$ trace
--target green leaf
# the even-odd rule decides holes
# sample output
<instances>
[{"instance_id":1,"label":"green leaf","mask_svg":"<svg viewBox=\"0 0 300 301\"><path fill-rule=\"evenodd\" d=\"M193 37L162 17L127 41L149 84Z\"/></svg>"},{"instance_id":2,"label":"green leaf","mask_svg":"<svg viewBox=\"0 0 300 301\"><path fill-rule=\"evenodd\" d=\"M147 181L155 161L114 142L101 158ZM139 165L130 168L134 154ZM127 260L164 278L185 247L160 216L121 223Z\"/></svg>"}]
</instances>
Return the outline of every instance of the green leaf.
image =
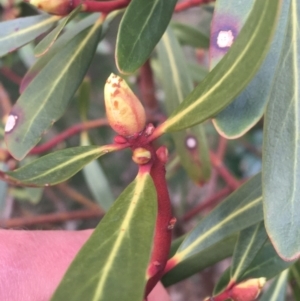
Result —
<instances>
[{"instance_id":1,"label":"green leaf","mask_svg":"<svg viewBox=\"0 0 300 301\"><path fill-rule=\"evenodd\" d=\"M260 301L285 301L286 299L287 284L288 276L288 269L284 271L279 275L279 276L275 278L271 285L267 290L267 291L263 293L262 298L261 296Z\"/></svg>"},{"instance_id":2,"label":"green leaf","mask_svg":"<svg viewBox=\"0 0 300 301\"><path fill-rule=\"evenodd\" d=\"M267 234L264 227L264 223L261 222L256 225L251 226L247 228L240 232L238 240L233 255L231 268L230 272L231 278L234 282L238 282L253 260L266 241L267 239Z\"/></svg>"},{"instance_id":3,"label":"green leaf","mask_svg":"<svg viewBox=\"0 0 300 301\"><path fill-rule=\"evenodd\" d=\"M161 0L132 0L125 12L120 24L117 38L116 53L116 61L118 69L124 74L132 73L138 69L148 58L165 31L170 21L177 0L159 1Z\"/></svg>"},{"instance_id":4,"label":"green leaf","mask_svg":"<svg viewBox=\"0 0 300 301\"><path fill-rule=\"evenodd\" d=\"M295 264L290 267L289 278L290 287L292 288L293 294L296 301L299 301L300 299L300 263L298 260Z\"/></svg>"},{"instance_id":5,"label":"green leaf","mask_svg":"<svg viewBox=\"0 0 300 301\"><path fill-rule=\"evenodd\" d=\"M178 131L202 122L208 118L214 116L231 103L234 99L246 86L258 69L268 51L269 47L275 27L280 8L281 0L266 0L264 1L256 0L252 11L244 27L231 48L222 60L208 75L185 99L169 118L161 127L162 132Z\"/></svg>"},{"instance_id":6,"label":"green leaf","mask_svg":"<svg viewBox=\"0 0 300 301\"><path fill-rule=\"evenodd\" d=\"M8 185L6 182L2 181L0 181L0 218L1 220L3 210L4 210L6 204L6 200ZM2 171L6 171L7 169L7 165L5 163L1 162L0 163L0 170Z\"/></svg>"},{"instance_id":7,"label":"green leaf","mask_svg":"<svg viewBox=\"0 0 300 301\"><path fill-rule=\"evenodd\" d=\"M134 301L139 301L143 300L144 290L146 282L146 271L150 256L156 216L156 192L151 177L145 173L137 176L136 180L127 187L104 217L87 242L79 252L66 273L62 281L51 300L55 301L68 300L72 295L72 301L106 301L111 300Z\"/></svg>"},{"instance_id":8,"label":"green leaf","mask_svg":"<svg viewBox=\"0 0 300 301\"><path fill-rule=\"evenodd\" d=\"M259 222L263 219L261 196L261 176L259 174L246 183L228 197L197 225L191 233L189 233L178 249L174 256L174 260L179 263L196 254L229 236L250 226Z\"/></svg>"},{"instance_id":9,"label":"green leaf","mask_svg":"<svg viewBox=\"0 0 300 301\"><path fill-rule=\"evenodd\" d=\"M244 280L252 278L257 278L264 277L270 279L276 276L284 270L293 264L293 262L287 262L281 259L276 252L270 241L267 241L263 247L258 253L257 255L241 278L241 280Z\"/></svg>"},{"instance_id":10,"label":"green leaf","mask_svg":"<svg viewBox=\"0 0 300 301\"><path fill-rule=\"evenodd\" d=\"M170 113L182 102L184 98L193 88L193 83L189 73L183 52L171 28L169 27L158 44L157 49L159 59L161 67L162 79L162 83L165 94L165 102L168 114ZM209 179L211 171L210 161L207 143L203 127L199 125L189 130L183 131L172 135L182 166L184 167L191 179L200 184L205 182Z\"/></svg>"},{"instance_id":11,"label":"green leaf","mask_svg":"<svg viewBox=\"0 0 300 301\"><path fill-rule=\"evenodd\" d=\"M177 22L173 22L172 21L171 26L179 42L184 45L188 45L197 48L208 48L209 46L209 37L204 34L200 31L196 29L195 28L185 24Z\"/></svg>"},{"instance_id":12,"label":"green leaf","mask_svg":"<svg viewBox=\"0 0 300 301\"><path fill-rule=\"evenodd\" d=\"M60 34L69 21L70 21L81 11L82 7L81 5L78 5L69 15L62 20L58 26L54 29L46 36L41 40L35 48L34 51L35 56L40 56L45 54L50 48L57 39Z\"/></svg>"},{"instance_id":13,"label":"green leaf","mask_svg":"<svg viewBox=\"0 0 300 301\"><path fill-rule=\"evenodd\" d=\"M299 58L300 54L300 34L299 30L300 8L299 0L291 0L288 25L285 33L284 50L280 58L280 62L277 68L274 82L269 104L267 108L264 129L263 162L263 177L264 187L263 191L264 203L265 225L269 236L275 248L280 256L287 260L292 260L300 256L300 222L298 210L300 206L300 201L299 197L300 189L300 166L299 162L300 150L300 142L299 138L300 122L299 114L300 104L300 78L299 76L300 64Z\"/></svg>"},{"instance_id":14,"label":"green leaf","mask_svg":"<svg viewBox=\"0 0 300 301\"><path fill-rule=\"evenodd\" d=\"M70 148L58 151L52 153L37 159L30 163L11 172L7 172L8 179L14 182L20 182L23 184L41 186L47 186L56 184L64 181L71 177L84 167L87 164L93 160L109 152L117 150L118 146L108 145L103 147L95 146L85 146Z\"/></svg>"},{"instance_id":15,"label":"green leaf","mask_svg":"<svg viewBox=\"0 0 300 301\"><path fill-rule=\"evenodd\" d=\"M63 50L57 53L26 89L12 109L6 125L6 129L5 140L9 151L16 159L21 160L38 142L41 136L64 112L69 102L83 79L92 59L101 35L101 19L93 25L93 27L82 32L69 42Z\"/></svg>"},{"instance_id":16,"label":"green leaf","mask_svg":"<svg viewBox=\"0 0 300 301\"><path fill-rule=\"evenodd\" d=\"M55 22L56 22L61 18L57 16L50 16L46 14L35 16L20 18L3 22L0 23L0 57L14 51L18 48L33 40L37 37L51 28Z\"/></svg>"},{"instance_id":17,"label":"green leaf","mask_svg":"<svg viewBox=\"0 0 300 301\"><path fill-rule=\"evenodd\" d=\"M172 269L167 273L166 273L162 279L162 281L165 286L169 286L174 284L187 278L224 259L232 255L237 238L236 233L216 243L193 256L179 263ZM176 245L176 239L175 242Z\"/></svg>"},{"instance_id":18,"label":"green leaf","mask_svg":"<svg viewBox=\"0 0 300 301\"><path fill-rule=\"evenodd\" d=\"M23 78L20 87L20 93L22 93L29 84L37 75L49 62L53 58L55 54L61 51L66 47L67 43L71 40L81 32L87 28L91 26L96 22L100 15L99 13L94 13L78 22L73 26L65 31L58 39L55 44L51 47L47 53L38 59L35 63L28 71Z\"/></svg>"},{"instance_id":19,"label":"green leaf","mask_svg":"<svg viewBox=\"0 0 300 301\"><path fill-rule=\"evenodd\" d=\"M229 138L238 138L250 129L262 116L269 99L275 72L279 59L280 53L286 49L282 47L285 35L290 1L283 1L281 13L275 34L268 54L256 75L243 92L227 107L213 120L217 131L223 136ZM229 11L233 11L233 6L237 7L236 3L230 2L223 0L224 3ZM238 2L244 8L252 1L245 0ZM225 24L216 24L216 28L211 31L218 32ZM218 20L218 12L214 19L214 20Z\"/></svg>"},{"instance_id":20,"label":"green leaf","mask_svg":"<svg viewBox=\"0 0 300 301\"><path fill-rule=\"evenodd\" d=\"M218 280L215 286L213 291L213 295L215 296L219 294L225 290L228 285L230 281L230 268L227 268L223 273L219 279Z\"/></svg>"}]
</instances>

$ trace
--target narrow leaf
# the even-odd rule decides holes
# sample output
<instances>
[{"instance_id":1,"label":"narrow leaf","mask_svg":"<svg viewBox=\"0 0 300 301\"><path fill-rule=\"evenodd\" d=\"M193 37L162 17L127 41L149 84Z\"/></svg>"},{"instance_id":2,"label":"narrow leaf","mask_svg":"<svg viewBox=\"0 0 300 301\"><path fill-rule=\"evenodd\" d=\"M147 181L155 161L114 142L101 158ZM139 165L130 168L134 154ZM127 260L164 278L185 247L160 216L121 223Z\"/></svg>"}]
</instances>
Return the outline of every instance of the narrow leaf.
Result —
<instances>
[{"instance_id":1,"label":"narrow leaf","mask_svg":"<svg viewBox=\"0 0 300 301\"><path fill-rule=\"evenodd\" d=\"M35 16L20 18L3 22L0 23L0 57L14 51L20 47L33 40L37 37L51 28L55 22L56 22L61 18L57 16L50 16L46 14Z\"/></svg>"},{"instance_id":2,"label":"narrow leaf","mask_svg":"<svg viewBox=\"0 0 300 301\"><path fill-rule=\"evenodd\" d=\"M174 284L187 278L203 270L208 267L213 265L228 257L232 255L237 238L236 234L228 237L205 249L193 256L179 263L172 269L167 273L166 273L162 279L162 281L165 286L169 286Z\"/></svg>"},{"instance_id":3,"label":"narrow leaf","mask_svg":"<svg viewBox=\"0 0 300 301\"><path fill-rule=\"evenodd\" d=\"M83 6L79 5L66 17L62 20L58 26L54 29L45 37L41 40L35 48L34 51L35 56L40 56L45 54L50 48L57 39L60 34L69 21L70 21L81 11L82 7Z\"/></svg>"},{"instance_id":4,"label":"narrow leaf","mask_svg":"<svg viewBox=\"0 0 300 301\"><path fill-rule=\"evenodd\" d=\"M62 281L51 300L52 301L68 300L71 295L73 301L81 300L94 301L106 301L111 300L134 301L139 301L143 300L144 291L146 280L146 270L149 261L154 230L156 214L156 194L154 185L151 178L147 173L138 175L135 181L129 185L116 201L95 230L90 238L80 251L66 273Z\"/></svg>"},{"instance_id":5,"label":"narrow leaf","mask_svg":"<svg viewBox=\"0 0 300 301\"><path fill-rule=\"evenodd\" d=\"M9 151L16 159L21 160L38 142L41 136L64 112L68 104L81 82L90 64L96 49L101 33L101 21L99 20L93 27L82 32L69 42L62 51L58 52L26 89L12 109L5 128L5 140Z\"/></svg>"},{"instance_id":6,"label":"narrow leaf","mask_svg":"<svg viewBox=\"0 0 300 301\"><path fill-rule=\"evenodd\" d=\"M173 22L172 21L171 26L179 42L184 45L188 45L197 48L208 48L209 46L209 37L204 34L200 31L195 28L185 24L177 22Z\"/></svg>"},{"instance_id":7,"label":"narrow leaf","mask_svg":"<svg viewBox=\"0 0 300 301\"><path fill-rule=\"evenodd\" d=\"M244 280L252 278L257 278L264 277L270 279L276 276L284 270L291 266L294 262L288 262L281 259L276 252L270 241L267 241L261 250L259 251L257 255L241 278L241 280Z\"/></svg>"},{"instance_id":8,"label":"narrow leaf","mask_svg":"<svg viewBox=\"0 0 300 301\"><path fill-rule=\"evenodd\" d=\"M208 75L185 99L169 118L161 127L162 132L178 131L202 122L208 118L214 116L231 103L234 99L246 86L258 69L268 51L269 47L275 27L280 8L281 0L268 0L264 1L256 0L252 11L247 21L240 34L231 48L222 60Z\"/></svg>"},{"instance_id":9,"label":"narrow leaf","mask_svg":"<svg viewBox=\"0 0 300 301\"><path fill-rule=\"evenodd\" d=\"M174 257L176 262L180 262L198 253L225 238L233 234L261 221L263 218L262 213L261 190L261 176L257 175L233 193L226 199L198 224L192 232L183 241Z\"/></svg>"},{"instance_id":10,"label":"narrow leaf","mask_svg":"<svg viewBox=\"0 0 300 301\"><path fill-rule=\"evenodd\" d=\"M264 223L261 222L256 225L251 226L240 232L233 256L232 261L231 272L230 270L231 279L235 282L239 282L240 278L244 273L266 241L267 239L267 234L264 227Z\"/></svg>"},{"instance_id":11,"label":"narrow leaf","mask_svg":"<svg viewBox=\"0 0 300 301\"><path fill-rule=\"evenodd\" d=\"M295 264L290 267L289 278L290 287L292 288L293 294L296 301L299 301L300 299L300 263L298 260Z\"/></svg>"},{"instance_id":12,"label":"narrow leaf","mask_svg":"<svg viewBox=\"0 0 300 301\"><path fill-rule=\"evenodd\" d=\"M99 13L94 13L78 22L73 26L65 31L58 39L54 45L50 48L48 52L38 59L32 67L28 71L23 78L20 87L20 93L23 93L25 89L29 84L37 75L50 61L54 56L57 53L63 50L69 41L71 40L81 32L87 28L91 26L96 22L100 15Z\"/></svg>"},{"instance_id":13,"label":"narrow leaf","mask_svg":"<svg viewBox=\"0 0 300 301\"><path fill-rule=\"evenodd\" d=\"M157 48L158 55L161 67L162 79L162 83L166 97L165 102L167 110L169 114L182 102L184 98L193 88L193 82L188 70L185 58L182 50L171 28L168 28L158 45ZM211 170L208 148L205 134L201 125L197 125L191 129L178 133L174 133L172 136L182 165L185 169L192 180L199 184L203 183L209 179Z\"/></svg>"},{"instance_id":14,"label":"narrow leaf","mask_svg":"<svg viewBox=\"0 0 300 301\"><path fill-rule=\"evenodd\" d=\"M161 0L132 0L125 12L120 24L117 38L116 53L116 62L119 70L123 73L132 73L138 69L148 58L165 31L170 21L177 0L159 1Z\"/></svg>"},{"instance_id":15,"label":"narrow leaf","mask_svg":"<svg viewBox=\"0 0 300 301\"><path fill-rule=\"evenodd\" d=\"M271 285L267 290L267 291L263 293L262 298L261 296L260 301L285 301L286 299L287 287L288 273L288 269L282 272L279 276L275 278Z\"/></svg>"},{"instance_id":16,"label":"narrow leaf","mask_svg":"<svg viewBox=\"0 0 300 301\"><path fill-rule=\"evenodd\" d=\"M0 181L0 220L2 216L2 214L6 204L6 200L8 185L6 182L2 181ZM0 170L2 171L6 171L7 169L7 165L2 162L0 162Z\"/></svg>"},{"instance_id":17,"label":"narrow leaf","mask_svg":"<svg viewBox=\"0 0 300 301\"><path fill-rule=\"evenodd\" d=\"M287 1L283 1L281 13L276 30L269 52L259 70L253 79L242 93L227 107L214 119L214 124L218 132L223 136L229 138L238 138L251 128L262 116L269 99L275 72L279 59L280 53L286 49L282 47L285 35L290 1L288 0ZM224 0L216 2L218 3L222 2L228 12L232 12L238 5L235 3ZM213 34L220 31L225 24L221 22L219 23L216 21L220 18L220 14L217 11L214 20L216 20L215 28L212 30ZM239 2L239 4L244 11L249 5L249 11L252 5L251 1L244 0Z\"/></svg>"},{"instance_id":18,"label":"narrow leaf","mask_svg":"<svg viewBox=\"0 0 300 301\"><path fill-rule=\"evenodd\" d=\"M47 186L56 184L64 181L71 177L84 167L87 164L93 160L109 152L116 151L118 147L111 145L101 147L97 146L84 146L64 149L64 150L57 151L37 159L30 163L11 172L7 172L8 179L15 182L20 182L23 184L41 186Z\"/></svg>"},{"instance_id":19,"label":"narrow leaf","mask_svg":"<svg viewBox=\"0 0 300 301\"><path fill-rule=\"evenodd\" d=\"M299 30L300 8L299 0L291 0L287 29L285 33L284 50L280 58L280 62L276 72L273 88L266 114L264 129L263 162L263 178L264 186L263 193L264 201L265 223L268 234L275 248L280 256L287 260L292 260L300 256L300 221L298 212L300 205L300 166L299 162L300 150L300 142L299 138L300 124L299 112L300 108L300 79L299 75L300 65L300 34Z\"/></svg>"}]
</instances>

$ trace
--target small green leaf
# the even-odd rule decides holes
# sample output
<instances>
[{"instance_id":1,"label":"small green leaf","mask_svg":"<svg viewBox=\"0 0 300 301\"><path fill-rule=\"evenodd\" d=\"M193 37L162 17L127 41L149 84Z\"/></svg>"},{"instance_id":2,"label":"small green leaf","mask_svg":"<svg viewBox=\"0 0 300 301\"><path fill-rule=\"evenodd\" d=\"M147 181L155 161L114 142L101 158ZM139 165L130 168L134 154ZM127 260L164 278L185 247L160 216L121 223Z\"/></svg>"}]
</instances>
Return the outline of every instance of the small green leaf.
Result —
<instances>
[{"instance_id":1,"label":"small green leaf","mask_svg":"<svg viewBox=\"0 0 300 301\"><path fill-rule=\"evenodd\" d=\"M280 256L287 260L292 260L300 256L300 223L299 214L300 200L299 196L300 192L300 166L299 162L300 150L300 142L299 138L300 124L299 112L300 106L300 79L299 75L300 65L300 34L299 30L300 8L299 0L291 0L287 29L284 35L284 50L281 55L279 64L277 68L272 91L266 113L264 128L263 163L263 180L264 186L263 193L264 203L265 225L269 236L275 248Z\"/></svg>"},{"instance_id":2,"label":"small green leaf","mask_svg":"<svg viewBox=\"0 0 300 301\"><path fill-rule=\"evenodd\" d=\"M14 51L20 47L33 40L37 37L51 28L55 22L56 22L61 18L57 16L50 16L46 14L34 16L29 17L19 18L13 20L2 22L0 24L0 57Z\"/></svg>"},{"instance_id":3,"label":"small green leaf","mask_svg":"<svg viewBox=\"0 0 300 301\"><path fill-rule=\"evenodd\" d=\"M187 278L201 271L210 266L211 266L232 255L237 238L236 234L228 237L207 248L195 255L179 263L172 269L167 273L166 273L162 279L162 281L165 286L169 286L174 284Z\"/></svg>"},{"instance_id":4,"label":"small green leaf","mask_svg":"<svg viewBox=\"0 0 300 301\"><path fill-rule=\"evenodd\" d=\"M288 0L287 1L283 1L281 13L274 37L268 54L256 75L241 94L213 120L215 126L218 132L223 136L231 139L239 137L249 130L262 116L269 99L275 72L279 61L280 53L286 49L282 47L284 40L288 18L289 5L290 1ZM216 3L223 2L227 10L231 12L238 4L225 0L223 0ZM239 4L244 10L252 1L244 0L239 2ZM221 23L222 24L216 24L216 28L212 30L212 35L225 25ZM213 20L218 20L219 15L218 12ZM248 8L251 9L252 3Z\"/></svg>"},{"instance_id":5,"label":"small green leaf","mask_svg":"<svg viewBox=\"0 0 300 301\"><path fill-rule=\"evenodd\" d=\"M171 28L169 27L158 44L157 49L159 59L161 67L162 79L162 83L166 97L165 102L168 114L170 113L182 102L184 98L193 88L193 83L189 73L183 52ZM174 133L172 136L182 165L190 177L197 183L201 184L207 181L210 177L211 169L208 148L205 134L201 125L197 125L191 129L178 133Z\"/></svg>"},{"instance_id":6,"label":"small green leaf","mask_svg":"<svg viewBox=\"0 0 300 301\"><path fill-rule=\"evenodd\" d=\"M81 11L82 7L83 6L79 5L66 17L62 20L58 26L54 29L46 36L41 40L35 48L34 51L35 56L40 56L45 54L50 48L57 39L60 34L69 21L70 21Z\"/></svg>"},{"instance_id":7,"label":"small green leaf","mask_svg":"<svg viewBox=\"0 0 300 301\"><path fill-rule=\"evenodd\" d=\"M239 236L234 252L232 260L232 264L230 272L231 278L234 282L239 282L239 281L244 273L266 241L267 239L267 234L264 227L264 223L261 222L256 225L251 226L240 232Z\"/></svg>"},{"instance_id":8,"label":"small green leaf","mask_svg":"<svg viewBox=\"0 0 300 301\"><path fill-rule=\"evenodd\" d=\"M177 22L173 22L172 21L171 26L179 42L184 45L188 45L197 48L208 48L209 46L209 37L204 34L200 31L196 29L195 28L185 24Z\"/></svg>"},{"instance_id":9,"label":"small green leaf","mask_svg":"<svg viewBox=\"0 0 300 301\"><path fill-rule=\"evenodd\" d=\"M267 290L267 291L263 293L260 299L260 301L286 301L287 287L288 273L288 269L283 271L280 275L275 278L271 285Z\"/></svg>"},{"instance_id":10,"label":"small green leaf","mask_svg":"<svg viewBox=\"0 0 300 301\"><path fill-rule=\"evenodd\" d=\"M178 131L202 122L208 118L214 116L231 103L234 99L246 86L257 71L267 53L277 21L281 2L280 0L266 0L264 1L256 0L252 11L244 27L231 48L222 60L208 75L184 100L161 127L162 132Z\"/></svg>"},{"instance_id":11,"label":"small green leaf","mask_svg":"<svg viewBox=\"0 0 300 301\"><path fill-rule=\"evenodd\" d=\"M189 233L178 249L174 257L177 262L181 262L229 236L250 226L259 222L263 219L261 195L261 177L260 174L250 180L233 193L226 199L198 224L191 233Z\"/></svg>"},{"instance_id":12,"label":"small green leaf","mask_svg":"<svg viewBox=\"0 0 300 301\"><path fill-rule=\"evenodd\" d=\"M72 301L106 301L110 300L135 301L142 301L146 282L146 271L150 256L157 209L155 188L151 178L148 174L144 173L137 176L136 180L127 187L104 217L89 239L79 252L66 273L61 283L51 299L53 301L69 300L71 295Z\"/></svg>"},{"instance_id":13,"label":"small green leaf","mask_svg":"<svg viewBox=\"0 0 300 301\"><path fill-rule=\"evenodd\" d=\"M78 22L73 26L65 31L58 39L55 44L51 47L47 53L38 59L35 63L27 72L23 78L20 87L20 93L23 93L25 89L29 84L37 75L49 62L53 58L55 54L63 50L70 41L81 32L87 28L91 26L96 22L100 15L99 13L94 13Z\"/></svg>"},{"instance_id":14,"label":"small green leaf","mask_svg":"<svg viewBox=\"0 0 300 301\"><path fill-rule=\"evenodd\" d=\"M293 294L296 301L299 301L300 299L300 263L298 260L295 264L290 267L289 278L290 287L292 288Z\"/></svg>"},{"instance_id":15,"label":"small green leaf","mask_svg":"<svg viewBox=\"0 0 300 301\"><path fill-rule=\"evenodd\" d=\"M16 170L6 173L11 181L18 182L29 185L44 186L53 185L62 182L66 180L75 174L91 161L107 153L117 150L118 147L111 145L101 147L97 146L84 146L64 149L64 150L57 151L37 159L34 161Z\"/></svg>"},{"instance_id":16,"label":"small green leaf","mask_svg":"<svg viewBox=\"0 0 300 301\"><path fill-rule=\"evenodd\" d=\"M270 279L276 276L284 270L291 266L294 262L288 262L281 259L276 252L269 240L268 240L263 247L258 253L240 280L244 280L252 278L257 278L264 277Z\"/></svg>"},{"instance_id":17,"label":"small green leaf","mask_svg":"<svg viewBox=\"0 0 300 301\"><path fill-rule=\"evenodd\" d=\"M101 26L102 22L100 19L93 27L82 32L69 42L64 49L56 54L52 59L30 84L15 104L11 112L6 125L5 141L12 156L19 160L23 159L26 155L38 142L41 136L64 112L69 102L83 79L92 59L101 35Z\"/></svg>"},{"instance_id":18,"label":"small green leaf","mask_svg":"<svg viewBox=\"0 0 300 301\"><path fill-rule=\"evenodd\" d=\"M225 290L228 285L230 281L230 268L227 268L223 273L219 279L218 280L214 288L213 293L214 296L219 294Z\"/></svg>"},{"instance_id":19,"label":"small green leaf","mask_svg":"<svg viewBox=\"0 0 300 301\"><path fill-rule=\"evenodd\" d=\"M177 0L170 0L166 1L156 0L132 0L125 12L120 24L117 38L116 53L116 61L119 71L126 74L135 72L148 58L165 31L170 21Z\"/></svg>"}]
</instances>

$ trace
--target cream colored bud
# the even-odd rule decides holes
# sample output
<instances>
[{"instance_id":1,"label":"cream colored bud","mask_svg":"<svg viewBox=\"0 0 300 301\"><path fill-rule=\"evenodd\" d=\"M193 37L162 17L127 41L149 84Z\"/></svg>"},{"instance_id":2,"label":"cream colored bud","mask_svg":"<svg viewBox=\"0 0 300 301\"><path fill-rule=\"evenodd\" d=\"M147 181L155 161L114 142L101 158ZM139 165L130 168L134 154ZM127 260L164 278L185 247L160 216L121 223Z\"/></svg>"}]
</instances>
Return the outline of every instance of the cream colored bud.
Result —
<instances>
[{"instance_id":1,"label":"cream colored bud","mask_svg":"<svg viewBox=\"0 0 300 301\"><path fill-rule=\"evenodd\" d=\"M63 16L69 14L72 10L71 1L69 0L29 0L25 1L28 2L32 5L37 7L39 9L51 14L59 15Z\"/></svg>"},{"instance_id":2,"label":"cream colored bud","mask_svg":"<svg viewBox=\"0 0 300 301\"><path fill-rule=\"evenodd\" d=\"M151 158L151 153L147 149L141 148L136 148L133 152L132 158L135 163L141 165L145 164L149 162Z\"/></svg>"},{"instance_id":3,"label":"cream colored bud","mask_svg":"<svg viewBox=\"0 0 300 301\"><path fill-rule=\"evenodd\" d=\"M104 95L106 111L107 116L110 126L119 134L123 136L130 136L135 134L143 130L145 126L146 121L146 117L144 108L139 100L129 87L124 80L115 74L111 74L107 80L104 89Z\"/></svg>"}]
</instances>

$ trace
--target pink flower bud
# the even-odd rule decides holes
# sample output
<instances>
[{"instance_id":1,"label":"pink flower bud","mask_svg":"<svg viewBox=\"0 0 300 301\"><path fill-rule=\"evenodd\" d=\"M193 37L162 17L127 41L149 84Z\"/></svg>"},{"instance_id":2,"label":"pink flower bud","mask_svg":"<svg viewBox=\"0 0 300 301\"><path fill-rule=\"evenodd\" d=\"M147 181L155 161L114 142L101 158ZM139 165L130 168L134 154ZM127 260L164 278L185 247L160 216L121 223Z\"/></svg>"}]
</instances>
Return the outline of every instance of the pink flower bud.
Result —
<instances>
[{"instance_id":1,"label":"pink flower bud","mask_svg":"<svg viewBox=\"0 0 300 301\"><path fill-rule=\"evenodd\" d=\"M266 278L259 278L257 279L250 279L235 285L231 290L231 298L235 301L252 301L256 299L260 293L266 281Z\"/></svg>"},{"instance_id":2,"label":"pink flower bud","mask_svg":"<svg viewBox=\"0 0 300 301\"><path fill-rule=\"evenodd\" d=\"M115 74L111 74L107 80L104 89L104 95L107 118L110 125L119 135L125 136L131 136L143 130L145 126L146 121L146 117L144 108L139 100L128 86L124 80Z\"/></svg>"},{"instance_id":3,"label":"pink flower bud","mask_svg":"<svg viewBox=\"0 0 300 301\"><path fill-rule=\"evenodd\" d=\"M73 8L71 4L73 2L69 0L24 0L34 6L35 6L39 9L51 14L60 15L64 16L65 15L69 14L72 10Z\"/></svg>"}]
</instances>

